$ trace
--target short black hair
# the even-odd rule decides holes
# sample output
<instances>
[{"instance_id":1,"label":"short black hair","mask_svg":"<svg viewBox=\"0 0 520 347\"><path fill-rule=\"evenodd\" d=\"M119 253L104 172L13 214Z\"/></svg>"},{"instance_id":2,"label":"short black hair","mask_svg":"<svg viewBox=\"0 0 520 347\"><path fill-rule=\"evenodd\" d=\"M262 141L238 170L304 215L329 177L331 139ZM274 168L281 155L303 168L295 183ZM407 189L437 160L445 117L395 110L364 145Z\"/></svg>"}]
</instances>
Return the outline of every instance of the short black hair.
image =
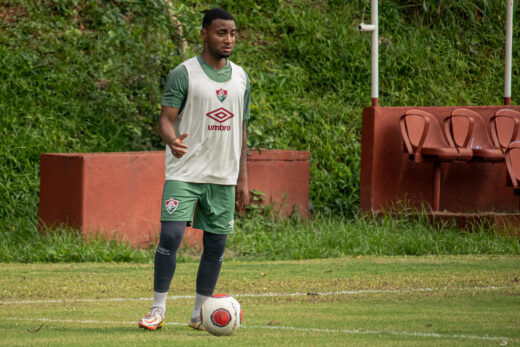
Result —
<instances>
[{"instance_id":1,"label":"short black hair","mask_svg":"<svg viewBox=\"0 0 520 347\"><path fill-rule=\"evenodd\" d=\"M205 13L202 24L202 27L205 28L209 27L211 25L212 21L216 19L231 20L235 21L234 17L228 12L226 10L219 8L215 8L205 11Z\"/></svg>"}]
</instances>

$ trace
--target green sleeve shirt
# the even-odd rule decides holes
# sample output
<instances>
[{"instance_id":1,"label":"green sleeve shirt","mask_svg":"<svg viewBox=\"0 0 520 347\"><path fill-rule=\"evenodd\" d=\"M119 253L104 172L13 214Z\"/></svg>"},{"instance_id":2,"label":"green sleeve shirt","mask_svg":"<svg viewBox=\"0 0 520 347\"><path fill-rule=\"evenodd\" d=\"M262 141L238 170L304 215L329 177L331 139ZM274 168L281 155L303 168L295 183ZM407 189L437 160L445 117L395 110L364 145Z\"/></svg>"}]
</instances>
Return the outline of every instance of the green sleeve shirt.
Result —
<instances>
[{"instance_id":1,"label":"green sleeve shirt","mask_svg":"<svg viewBox=\"0 0 520 347\"><path fill-rule=\"evenodd\" d=\"M178 108L181 112L185 105L187 97L189 82L188 74L186 68L181 64L176 67L175 69L171 70L167 77L164 92L162 99L162 105L169 107ZM228 61L225 67L217 71L209 65L199 56L196 56L203 70L209 78L220 83L228 81L231 77L231 67ZM248 76L246 75L247 79L246 90L244 94L244 102L243 119L246 120L250 118L250 85Z\"/></svg>"}]
</instances>

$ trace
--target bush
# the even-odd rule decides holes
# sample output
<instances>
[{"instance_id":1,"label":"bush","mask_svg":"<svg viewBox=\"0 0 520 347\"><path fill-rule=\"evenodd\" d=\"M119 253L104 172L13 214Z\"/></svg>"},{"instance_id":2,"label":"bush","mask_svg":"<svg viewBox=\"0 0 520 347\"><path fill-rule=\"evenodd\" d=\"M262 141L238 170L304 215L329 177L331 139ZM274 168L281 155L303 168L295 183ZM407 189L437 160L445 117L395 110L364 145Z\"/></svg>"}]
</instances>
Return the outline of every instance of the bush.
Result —
<instances>
[{"instance_id":1,"label":"bush","mask_svg":"<svg viewBox=\"0 0 520 347\"><path fill-rule=\"evenodd\" d=\"M199 31L202 11L209 8L209 4L199 0L171 1L175 7L169 9L183 26L183 38L171 20L164 1L68 0L4 0L0 5L0 218L0 231L23 233L37 225L39 174L39 155L44 152L82 152L150 150L163 148L155 129L165 77L170 70L187 57L200 52ZM226 8L235 15L239 28L239 41L232 59L248 70L252 87L251 119L248 125L250 147L304 150L311 152L311 207L317 213L353 217L358 211L361 116L363 107L370 104L370 36L355 30L356 25L368 16L369 6L367 0L345 1L217 0L216 5ZM461 105L502 103L505 6L502 0L448 2L437 0L393 0L380 2L380 103L385 106L406 105ZM519 75L513 74L513 86L520 84ZM514 45L514 57L520 54L519 45ZM179 44L183 39L187 44L186 52Z\"/></svg>"}]
</instances>

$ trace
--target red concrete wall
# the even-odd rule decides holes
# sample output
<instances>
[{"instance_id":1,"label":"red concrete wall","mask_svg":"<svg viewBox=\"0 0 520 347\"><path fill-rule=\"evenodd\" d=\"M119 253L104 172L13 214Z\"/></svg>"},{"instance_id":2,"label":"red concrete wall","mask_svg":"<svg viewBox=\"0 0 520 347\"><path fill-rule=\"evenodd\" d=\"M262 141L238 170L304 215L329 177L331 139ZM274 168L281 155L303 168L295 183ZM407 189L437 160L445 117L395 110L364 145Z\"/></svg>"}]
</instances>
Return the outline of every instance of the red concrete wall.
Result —
<instances>
[{"instance_id":1,"label":"red concrete wall","mask_svg":"<svg viewBox=\"0 0 520 347\"><path fill-rule=\"evenodd\" d=\"M42 154L40 160L40 200L39 217L42 225L68 225L79 229L87 235L93 232L123 238L137 246L146 247L152 242L156 242L160 228L160 208L164 176L164 151L148 152L47 154ZM248 159L248 168L249 188L259 190L266 193L266 202L276 202L279 207L285 193L286 198L281 208L282 214L287 215L292 212L294 204L303 216L307 216L310 169L308 152L276 151L253 152ZM183 242L190 246L202 246L202 230L187 228Z\"/></svg>"},{"instance_id":2,"label":"red concrete wall","mask_svg":"<svg viewBox=\"0 0 520 347\"><path fill-rule=\"evenodd\" d=\"M162 190L164 179L164 152L131 152L129 153L92 153L70 154L42 154L40 160L40 201L39 216L42 223L49 225L68 225L79 229L85 234L100 232L110 236L118 236L142 247L154 241L158 230L160 230L160 209Z\"/></svg>"},{"instance_id":3,"label":"red concrete wall","mask_svg":"<svg viewBox=\"0 0 520 347\"><path fill-rule=\"evenodd\" d=\"M83 188L81 183L83 171L82 169L83 161L82 157L71 154L65 154L61 155L42 155L40 163L40 195L39 216L51 224L55 222L59 222L76 227L82 226L83 220Z\"/></svg>"},{"instance_id":4,"label":"red concrete wall","mask_svg":"<svg viewBox=\"0 0 520 347\"><path fill-rule=\"evenodd\" d=\"M449 107L366 107L363 112L361 173L360 190L360 206L363 211L378 211L394 206L400 202L406 201L414 207L419 207L423 204L429 204L432 200L433 174L433 166L432 162L412 163L405 152L398 119L409 109L419 109L427 111L436 116L441 124L443 119L459 106ZM504 162L495 163L470 162L466 163L443 163L441 167L441 189L440 210L460 213L473 212L497 212L518 211L518 198L513 195L512 187L507 185L507 170ZM497 111L505 106L462 106L480 113L486 121ZM520 111L520 106L508 106L507 108Z\"/></svg>"},{"instance_id":5,"label":"red concrete wall","mask_svg":"<svg viewBox=\"0 0 520 347\"><path fill-rule=\"evenodd\" d=\"M248 157L247 165L249 190L255 189L261 191L266 194L264 204L274 203L274 210L279 210L282 215L287 216L296 211L302 216L306 218L308 214L310 171L309 153L301 151L270 150L261 152L253 151Z\"/></svg>"}]
</instances>

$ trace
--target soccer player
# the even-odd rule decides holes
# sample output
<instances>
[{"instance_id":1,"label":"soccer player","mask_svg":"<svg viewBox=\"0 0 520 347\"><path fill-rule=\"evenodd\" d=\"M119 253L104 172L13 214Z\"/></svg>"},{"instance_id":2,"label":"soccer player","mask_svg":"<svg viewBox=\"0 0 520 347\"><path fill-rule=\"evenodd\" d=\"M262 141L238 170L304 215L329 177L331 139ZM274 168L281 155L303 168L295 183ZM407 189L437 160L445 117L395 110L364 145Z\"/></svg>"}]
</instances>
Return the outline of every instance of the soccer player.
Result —
<instances>
[{"instance_id":1,"label":"soccer player","mask_svg":"<svg viewBox=\"0 0 520 347\"><path fill-rule=\"evenodd\" d=\"M159 123L159 132L166 145L166 171L162 202L160 240L155 254L154 273L154 301L150 312L139 321L139 326L149 330L160 329L164 323L167 296L176 266L176 252L181 242L186 226L193 219L193 228L203 229L203 250L197 275L195 301L189 327L204 331L200 317L200 310L205 300L212 296L219 276L228 234L233 233L235 205L239 207L247 205L249 197L246 167L246 121L249 117L249 107L250 93L248 76L242 68L228 60L234 45L237 31L235 20L226 10L213 9L206 12L202 24L201 36L204 44L202 53L184 62L171 71L167 77Z\"/></svg>"}]
</instances>

